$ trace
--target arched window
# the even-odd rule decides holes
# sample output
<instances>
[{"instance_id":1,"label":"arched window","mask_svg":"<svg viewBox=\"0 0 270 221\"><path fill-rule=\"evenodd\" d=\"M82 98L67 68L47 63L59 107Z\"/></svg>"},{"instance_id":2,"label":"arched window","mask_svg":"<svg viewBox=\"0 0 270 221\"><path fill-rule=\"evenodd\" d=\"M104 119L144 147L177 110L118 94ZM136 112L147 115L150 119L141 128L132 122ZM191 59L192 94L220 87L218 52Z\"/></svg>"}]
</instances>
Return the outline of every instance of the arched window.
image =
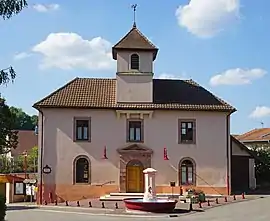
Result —
<instances>
[{"instance_id":1,"label":"arched window","mask_svg":"<svg viewBox=\"0 0 270 221\"><path fill-rule=\"evenodd\" d=\"M195 171L195 164L193 160L187 159L183 159L185 160L181 160L179 164L179 184L182 185L195 185L195 176L196 178Z\"/></svg>"},{"instance_id":2,"label":"arched window","mask_svg":"<svg viewBox=\"0 0 270 221\"><path fill-rule=\"evenodd\" d=\"M131 69L135 70L139 70L139 62L140 64L139 59L139 55L137 54L132 54L130 58L130 63Z\"/></svg>"},{"instance_id":3,"label":"arched window","mask_svg":"<svg viewBox=\"0 0 270 221\"><path fill-rule=\"evenodd\" d=\"M79 156L81 157L76 158L74 162L75 176L75 180L74 178L75 183L90 183L90 161L87 157L83 156Z\"/></svg>"}]
</instances>

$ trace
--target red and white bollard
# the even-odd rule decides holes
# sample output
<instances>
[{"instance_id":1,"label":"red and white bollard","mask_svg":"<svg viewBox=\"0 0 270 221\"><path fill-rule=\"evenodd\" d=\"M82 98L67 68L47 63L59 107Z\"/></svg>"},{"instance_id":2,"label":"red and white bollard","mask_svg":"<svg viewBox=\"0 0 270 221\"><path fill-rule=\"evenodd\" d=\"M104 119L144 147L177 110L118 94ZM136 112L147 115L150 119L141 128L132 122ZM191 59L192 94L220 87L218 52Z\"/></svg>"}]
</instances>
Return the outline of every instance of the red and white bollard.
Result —
<instances>
[{"instance_id":1,"label":"red and white bollard","mask_svg":"<svg viewBox=\"0 0 270 221\"><path fill-rule=\"evenodd\" d=\"M242 199L245 199L245 195L246 194L242 193Z\"/></svg>"}]
</instances>

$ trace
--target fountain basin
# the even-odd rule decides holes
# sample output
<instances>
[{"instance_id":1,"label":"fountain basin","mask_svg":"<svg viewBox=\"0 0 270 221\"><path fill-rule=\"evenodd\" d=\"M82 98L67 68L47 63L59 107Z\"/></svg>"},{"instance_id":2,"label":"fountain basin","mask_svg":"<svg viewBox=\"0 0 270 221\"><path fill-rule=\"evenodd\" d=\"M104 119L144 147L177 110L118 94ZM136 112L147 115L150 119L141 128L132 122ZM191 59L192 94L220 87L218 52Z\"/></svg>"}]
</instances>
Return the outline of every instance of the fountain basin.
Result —
<instances>
[{"instance_id":1,"label":"fountain basin","mask_svg":"<svg viewBox=\"0 0 270 221\"><path fill-rule=\"evenodd\" d=\"M143 198L128 198L123 200L127 209L130 210L136 210L145 212L162 213L168 213L172 212L175 208L177 201L178 200L170 200L162 199L158 199L154 201L143 201Z\"/></svg>"}]
</instances>

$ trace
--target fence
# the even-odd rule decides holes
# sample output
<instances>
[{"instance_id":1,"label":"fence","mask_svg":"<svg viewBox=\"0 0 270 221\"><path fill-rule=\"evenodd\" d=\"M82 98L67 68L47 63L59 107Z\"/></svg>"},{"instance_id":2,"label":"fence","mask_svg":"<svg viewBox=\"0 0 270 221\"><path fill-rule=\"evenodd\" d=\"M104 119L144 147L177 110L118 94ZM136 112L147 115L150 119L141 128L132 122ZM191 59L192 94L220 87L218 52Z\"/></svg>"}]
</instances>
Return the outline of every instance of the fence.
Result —
<instances>
[{"instance_id":1,"label":"fence","mask_svg":"<svg viewBox=\"0 0 270 221\"><path fill-rule=\"evenodd\" d=\"M38 171L38 158L32 158L34 157L29 158L26 158L26 164L23 156L19 156L15 158L10 158L6 156L0 156L0 173L4 174L15 173L24 173L26 168L26 172L31 173L37 173Z\"/></svg>"}]
</instances>

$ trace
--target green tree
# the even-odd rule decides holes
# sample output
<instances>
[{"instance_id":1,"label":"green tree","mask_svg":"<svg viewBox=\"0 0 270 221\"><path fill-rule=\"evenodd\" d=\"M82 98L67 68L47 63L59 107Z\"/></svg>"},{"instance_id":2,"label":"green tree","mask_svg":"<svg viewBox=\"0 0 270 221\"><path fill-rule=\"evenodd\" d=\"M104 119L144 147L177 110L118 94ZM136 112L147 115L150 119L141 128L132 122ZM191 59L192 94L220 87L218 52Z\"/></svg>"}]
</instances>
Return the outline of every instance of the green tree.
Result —
<instances>
[{"instance_id":1,"label":"green tree","mask_svg":"<svg viewBox=\"0 0 270 221\"><path fill-rule=\"evenodd\" d=\"M27 171L30 172L37 172L38 166L38 147L37 146L33 147L28 153L27 160Z\"/></svg>"},{"instance_id":2,"label":"green tree","mask_svg":"<svg viewBox=\"0 0 270 221\"><path fill-rule=\"evenodd\" d=\"M257 185L258 184L262 186L266 185L269 186L270 184L270 146L269 144L261 146L262 145L251 145L250 147L256 157L255 160L255 169Z\"/></svg>"},{"instance_id":3,"label":"green tree","mask_svg":"<svg viewBox=\"0 0 270 221\"><path fill-rule=\"evenodd\" d=\"M0 97L0 154L4 154L9 152L12 148L16 148L18 143L18 138L17 133L18 132L13 130L15 123L15 115L11 113L11 112L8 105L6 104L4 99Z\"/></svg>"},{"instance_id":4,"label":"green tree","mask_svg":"<svg viewBox=\"0 0 270 221\"><path fill-rule=\"evenodd\" d=\"M13 130L14 126L14 122L15 116L11 112L8 106L3 98L2 99L0 93L0 154L9 152L11 148L17 148L17 132ZM9 19L13 16L21 12L27 5L27 0L0 0L0 15L4 20ZM12 67L10 67L0 70L0 85L7 84L15 79L16 73Z\"/></svg>"},{"instance_id":5,"label":"green tree","mask_svg":"<svg viewBox=\"0 0 270 221\"><path fill-rule=\"evenodd\" d=\"M27 1L25 0L1 0L0 3L0 16L4 19L8 19L12 17L12 16L17 14L21 12L26 6L27 8Z\"/></svg>"},{"instance_id":6,"label":"green tree","mask_svg":"<svg viewBox=\"0 0 270 221\"><path fill-rule=\"evenodd\" d=\"M15 115L15 124L13 129L18 130L34 130L36 125L37 125L38 119L37 115L33 115L31 116L25 113L21 108L11 107L10 108L11 113Z\"/></svg>"}]
</instances>

